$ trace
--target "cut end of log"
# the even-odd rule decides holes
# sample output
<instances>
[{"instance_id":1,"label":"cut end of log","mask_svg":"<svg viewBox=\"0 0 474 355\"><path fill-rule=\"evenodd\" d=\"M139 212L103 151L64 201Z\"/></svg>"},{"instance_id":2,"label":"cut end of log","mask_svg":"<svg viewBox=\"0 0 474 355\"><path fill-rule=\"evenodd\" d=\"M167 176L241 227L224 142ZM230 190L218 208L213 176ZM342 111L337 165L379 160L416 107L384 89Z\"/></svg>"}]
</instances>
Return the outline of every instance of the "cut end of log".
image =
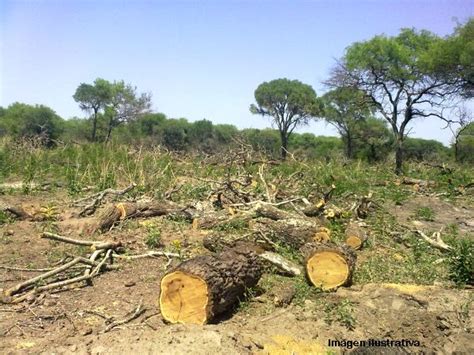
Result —
<instances>
[{"instance_id":1,"label":"cut end of log","mask_svg":"<svg viewBox=\"0 0 474 355\"><path fill-rule=\"evenodd\" d=\"M312 239L316 242L323 243L330 241L330 237L331 233L329 229L324 227L321 227L315 234Z\"/></svg>"},{"instance_id":2,"label":"cut end of log","mask_svg":"<svg viewBox=\"0 0 474 355\"><path fill-rule=\"evenodd\" d=\"M201 325L207 323L208 319L208 306L209 300L208 287L205 281L198 277L179 271L175 271L165 276L161 282L161 292L159 302L162 316L166 320L172 323L191 324L197 324Z\"/></svg>"},{"instance_id":3,"label":"cut end of log","mask_svg":"<svg viewBox=\"0 0 474 355\"><path fill-rule=\"evenodd\" d=\"M363 241L358 235L348 235L346 239L345 244L355 250L359 250L362 247Z\"/></svg>"},{"instance_id":4,"label":"cut end of log","mask_svg":"<svg viewBox=\"0 0 474 355\"><path fill-rule=\"evenodd\" d=\"M308 259L306 264L307 274L312 284L325 290L332 290L347 283L351 273L350 270L350 266L348 262L345 258L335 251L323 250L325 251L319 251L314 254Z\"/></svg>"}]
</instances>

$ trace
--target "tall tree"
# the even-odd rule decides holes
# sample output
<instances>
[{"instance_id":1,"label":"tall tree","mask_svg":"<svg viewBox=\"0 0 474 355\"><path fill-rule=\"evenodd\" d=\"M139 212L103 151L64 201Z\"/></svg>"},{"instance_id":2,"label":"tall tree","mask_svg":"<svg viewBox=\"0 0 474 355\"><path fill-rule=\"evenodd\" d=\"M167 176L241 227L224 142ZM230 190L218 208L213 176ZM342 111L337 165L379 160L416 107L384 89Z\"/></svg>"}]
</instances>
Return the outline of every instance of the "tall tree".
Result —
<instances>
[{"instance_id":1,"label":"tall tree","mask_svg":"<svg viewBox=\"0 0 474 355\"><path fill-rule=\"evenodd\" d=\"M340 135L345 145L345 153L348 158L353 158L354 154L354 145L357 138L357 126L371 114L373 110L371 103L367 98L364 92L353 88L341 87L333 90L325 94L322 98L324 105L324 117L327 122L335 127Z\"/></svg>"},{"instance_id":2,"label":"tall tree","mask_svg":"<svg viewBox=\"0 0 474 355\"><path fill-rule=\"evenodd\" d=\"M288 148L289 137L296 127L303 125L308 124L310 119L319 115L322 110L322 104L311 86L304 84L297 80L291 80L284 78L262 83L258 87L255 91L255 98L257 105L253 104L250 107L250 111L255 114L259 114L272 117L274 123L279 130L281 142L281 155L282 159L286 159Z\"/></svg>"},{"instance_id":3,"label":"tall tree","mask_svg":"<svg viewBox=\"0 0 474 355\"><path fill-rule=\"evenodd\" d=\"M368 41L355 43L347 49L344 57L333 70L327 84L331 87L348 87L357 88L365 92L383 118L387 120L396 138L396 161L395 172L401 175L403 159L403 142L407 134L407 128L414 119L432 117L444 119L443 112L447 102L460 90L454 85L457 79L450 76L442 75L433 68L432 50L441 44L442 39L427 31L418 32L412 29L403 29L397 36L389 37L382 35L376 36Z\"/></svg>"},{"instance_id":4,"label":"tall tree","mask_svg":"<svg viewBox=\"0 0 474 355\"><path fill-rule=\"evenodd\" d=\"M129 123L136 119L142 115L150 112L149 110L151 106L151 94L145 93L138 94L137 89L130 84L127 84L123 81L113 82L111 86L111 95L110 100L105 107L105 116L107 120L107 131L105 139L106 143L110 140L112 131L113 129L123 123Z\"/></svg>"},{"instance_id":5,"label":"tall tree","mask_svg":"<svg viewBox=\"0 0 474 355\"><path fill-rule=\"evenodd\" d=\"M92 123L91 140L96 142L97 136L97 124L100 111L105 109L106 106L112 98L112 86L110 82L101 78L97 78L91 86L91 84L81 83L73 96L74 100L79 103L80 108L88 113L92 113L91 119Z\"/></svg>"}]
</instances>

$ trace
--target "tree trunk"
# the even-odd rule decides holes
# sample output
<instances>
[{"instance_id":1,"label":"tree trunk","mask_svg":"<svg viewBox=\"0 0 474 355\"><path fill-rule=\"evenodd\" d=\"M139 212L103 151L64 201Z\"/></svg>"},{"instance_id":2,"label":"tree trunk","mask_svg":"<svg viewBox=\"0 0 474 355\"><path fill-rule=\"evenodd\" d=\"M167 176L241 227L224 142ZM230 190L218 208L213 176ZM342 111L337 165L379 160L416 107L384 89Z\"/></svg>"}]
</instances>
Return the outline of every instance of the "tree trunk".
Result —
<instances>
[{"instance_id":1,"label":"tree trunk","mask_svg":"<svg viewBox=\"0 0 474 355\"><path fill-rule=\"evenodd\" d=\"M353 157L353 141L352 136L348 133L346 137L347 142L346 147L346 152L347 158L352 159Z\"/></svg>"},{"instance_id":2,"label":"tree trunk","mask_svg":"<svg viewBox=\"0 0 474 355\"><path fill-rule=\"evenodd\" d=\"M111 135L111 134L113 127L113 117L111 117L108 124L107 134L105 139L105 143L109 142Z\"/></svg>"},{"instance_id":3,"label":"tree trunk","mask_svg":"<svg viewBox=\"0 0 474 355\"><path fill-rule=\"evenodd\" d=\"M281 156L282 160L286 160L288 148L288 136L287 132L280 132L281 140L281 147L280 152L281 150Z\"/></svg>"},{"instance_id":4,"label":"tree trunk","mask_svg":"<svg viewBox=\"0 0 474 355\"><path fill-rule=\"evenodd\" d=\"M396 155L395 157L396 163L395 172L397 175L401 175L402 174L403 154L403 138L397 137Z\"/></svg>"},{"instance_id":5,"label":"tree trunk","mask_svg":"<svg viewBox=\"0 0 474 355\"><path fill-rule=\"evenodd\" d=\"M228 249L218 255L211 255L199 256L184 262L168 273L162 278L159 302L162 316L166 320L172 323L193 324L205 324L213 320L218 315L230 310L234 304L244 297L246 289L253 287L257 284L262 274L262 266L256 253L251 250L238 249Z\"/></svg>"},{"instance_id":6,"label":"tree trunk","mask_svg":"<svg viewBox=\"0 0 474 355\"><path fill-rule=\"evenodd\" d=\"M94 143L96 140L97 122L97 118L98 110L94 109L94 113L92 125L92 130L91 139Z\"/></svg>"},{"instance_id":7,"label":"tree trunk","mask_svg":"<svg viewBox=\"0 0 474 355\"><path fill-rule=\"evenodd\" d=\"M311 243L304 246L301 250L305 258L305 267L307 276L309 280L314 286L319 287L324 291L334 290L341 286L349 285L352 281L352 276L354 271L356 258L355 252L346 246L338 246L332 243L321 244Z\"/></svg>"}]
</instances>

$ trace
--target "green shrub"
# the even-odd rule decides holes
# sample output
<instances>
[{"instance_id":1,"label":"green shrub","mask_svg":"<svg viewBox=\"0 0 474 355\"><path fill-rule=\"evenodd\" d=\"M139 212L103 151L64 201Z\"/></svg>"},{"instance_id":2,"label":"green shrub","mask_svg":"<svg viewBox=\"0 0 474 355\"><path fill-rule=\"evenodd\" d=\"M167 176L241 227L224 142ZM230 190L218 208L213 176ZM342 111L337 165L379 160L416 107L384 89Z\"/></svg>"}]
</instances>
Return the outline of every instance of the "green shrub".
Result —
<instances>
[{"instance_id":1,"label":"green shrub","mask_svg":"<svg viewBox=\"0 0 474 355\"><path fill-rule=\"evenodd\" d=\"M466 284L474 284L474 242L472 239L464 238L460 238L455 241L453 248L449 255L448 261L449 269L449 278L459 286L462 286Z\"/></svg>"}]
</instances>

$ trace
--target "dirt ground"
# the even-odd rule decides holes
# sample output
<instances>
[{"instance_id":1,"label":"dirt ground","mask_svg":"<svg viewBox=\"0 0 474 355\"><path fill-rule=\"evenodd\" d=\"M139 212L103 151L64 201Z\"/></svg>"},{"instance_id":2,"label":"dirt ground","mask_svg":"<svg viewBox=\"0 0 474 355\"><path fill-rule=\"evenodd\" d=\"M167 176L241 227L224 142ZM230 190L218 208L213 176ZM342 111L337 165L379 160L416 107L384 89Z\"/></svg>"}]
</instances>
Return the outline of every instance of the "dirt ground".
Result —
<instances>
[{"instance_id":1,"label":"dirt ground","mask_svg":"<svg viewBox=\"0 0 474 355\"><path fill-rule=\"evenodd\" d=\"M354 285L325 296L324 302L337 304L341 300L350 300L354 306L355 325L352 330L338 322L328 323L324 306L317 300L307 300L301 304L279 308L274 306L271 295L262 294L220 319L218 323L202 326L169 325L164 323L158 308L159 282L168 261L164 258L146 258L132 261L121 261L121 270L106 272L94 280L92 287L83 285L58 292L44 294L17 305L0 304L0 354L26 353L129 354L244 354L248 353L277 354L310 354L351 352L368 354L436 352L445 353L474 353L473 290L436 285L428 286L381 284ZM77 254L78 248L38 238L44 225L37 222L18 221L0 227L0 264L36 268L47 267L67 252ZM471 222L474 218L473 209L455 206L436 198L429 200L421 196L410 201L402 207L392 206L396 217L406 223L413 222L411 216L418 207L428 205L435 209L437 219L428 226L434 229L450 223L457 223L462 230L472 230ZM51 200L59 207L60 217L57 226L61 234L87 239L92 218L75 218L66 198L45 196L0 195L1 202L20 204L27 210L32 211ZM371 347L328 347L328 340L345 340L392 339L419 340L420 347L389 348ZM142 236L131 226L116 229L99 238L121 240L132 253L146 250ZM162 234L163 243L168 246L176 240L191 244L202 237L199 232L181 227ZM0 269L0 289L6 289L37 274L30 272ZM136 319L106 332L107 325L112 321L126 318L140 303L146 311Z\"/></svg>"}]
</instances>

